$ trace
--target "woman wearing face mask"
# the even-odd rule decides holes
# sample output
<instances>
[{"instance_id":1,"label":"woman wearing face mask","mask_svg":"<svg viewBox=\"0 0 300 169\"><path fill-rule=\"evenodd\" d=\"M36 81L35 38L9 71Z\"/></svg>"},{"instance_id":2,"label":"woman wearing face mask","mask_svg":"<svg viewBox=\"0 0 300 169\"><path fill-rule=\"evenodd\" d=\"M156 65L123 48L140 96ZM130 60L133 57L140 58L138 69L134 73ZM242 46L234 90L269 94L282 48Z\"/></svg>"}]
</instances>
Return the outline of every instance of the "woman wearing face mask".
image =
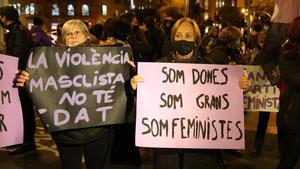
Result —
<instances>
[{"instance_id":1,"label":"woman wearing face mask","mask_svg":"<svg viewBox=\"0 0 300 169\"><path fill-rule=\"evenodd\" d=\"M240 54L239 47L241 46L241 42L242 34L238 28L231 26L227 26L220 32L218 37L219 39L217 43L210 53L209 53L207 57L211 59L212 59L215 64L244 64L244 62Z\"/></svg>"},{"instance_id":2,"label":"woman wearing face mask","mask_svg":"<svg viewBox=\"0 0 300 169\"><path fill-rule=\"evenodd\" d=\"M198 47L200 46L201 36L198 26L195 22L195 21L189 18L183 18L181 19L180 19L176 22L171 30L171 42L174 49L173 52L171 52L167 55L158 60L158 62L168 62L189 63L212 63L212 61L205 57L202 57L198 51Z\"/></svg>"},{"instance_id":3,"label":"woman wearing face mask","mask_svg":"<svg viewBox=\"0 0 300 169\"><path fill-rule=\"evenodd\" d=\"M198 52L198 48L200 43L201 35L198 26L195 21L189 18L180 18L174 25L171 31L171 41L174 49L169 55L165 56L158 60L158 62L163 62L186 63L196 63L209 64L213 62L209 59L203 56ZM154 169L175 169L190 168L186 165L190 164L184 164L184 159L186 154L192 152L190 150L161 148L155 148L154 151ZM136 89L139 82L143 82L143 78L139 75L135 75L131 80L131 85L134 90ZM240 86L243 90L248 88L248 82L247 78L243 76L240 81ZM223 169L227 167L223 164L220 165ZM214 159L212 163L215 163Z\"/></svg>"}]
</instances>

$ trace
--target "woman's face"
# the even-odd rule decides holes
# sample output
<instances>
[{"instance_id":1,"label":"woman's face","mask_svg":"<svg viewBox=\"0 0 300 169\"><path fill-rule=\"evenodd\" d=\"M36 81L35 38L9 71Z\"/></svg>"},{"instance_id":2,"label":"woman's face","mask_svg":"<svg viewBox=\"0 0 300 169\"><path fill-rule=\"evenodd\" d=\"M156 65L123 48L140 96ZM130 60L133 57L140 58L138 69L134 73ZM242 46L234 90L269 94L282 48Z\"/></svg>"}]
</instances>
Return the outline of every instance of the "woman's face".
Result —
<instances>
[{"instance_id":1,"label":"woman's face","mask_svg":"<svg viewBox=\"0 0 300 169\"><path fill-rule=\"evenodd\" d=\"M79 26L75 25L72 25L67 32L65 36L65 45L71 47L76 46L86 41L87 40L87 36L83 33Z\"/></svg>"},{"instance_id":2,"label":"woman's face","mask_svg":"<svg viewBox=\"0 0 300 169\"><path fill-rule=\"evenodd\" d=\"M184 40L189 41L193 41L197 40L195 38L195 34L193 26L189 23L185 22L181 24L178 28L175 34L174 40L177 41Z\"/></svg>"},{"instance_id":3,"label":"woman's face","mask_svg":"<svg viewBox=\"0 0 300 169\"><path fill-rule=\"evenodd\" d=\"M190 23L184 22L185 23L181 23L177 29L174 36L174 48L176 52L176 55L177 57L186 59L191 57L193 56L193 52L196 46L195 41L196 41L194 28L193 27Z\"/></svg>"}]
</instances>

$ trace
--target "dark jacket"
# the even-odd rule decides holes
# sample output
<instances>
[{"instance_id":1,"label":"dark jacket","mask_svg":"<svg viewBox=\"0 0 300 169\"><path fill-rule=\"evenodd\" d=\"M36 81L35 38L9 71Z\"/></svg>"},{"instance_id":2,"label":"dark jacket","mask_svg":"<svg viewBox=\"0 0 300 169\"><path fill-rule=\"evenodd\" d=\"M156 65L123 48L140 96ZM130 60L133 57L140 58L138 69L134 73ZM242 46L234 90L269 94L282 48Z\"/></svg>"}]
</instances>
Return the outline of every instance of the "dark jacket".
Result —
<instances>
[{"instance_id":1,"label":"dark jacket","mask_svg":"<svg viewBox=\"0 0 300 169\"><path fill-rule=\"evenodd\" d=\"M148 42L152 47L153 48L152 52L153 58L156 58L159 50L159 48L162 42L163 34L158 28L154 27L150 29L145 33L146 37L146 38Z\"/></svg>"},{"instance_id":2,"label":"dark jacket","mask_svg":"<svg viewBox=\"0 0 300 169\"><path fill-rule=\"evenodd\" d=\"M128 37L128 42L130 45L132 49L133 54L135 63L138 62L149 62L153 61L154 55L153 51L154 49L151 44L147 42L146 38L142 30L139 30L139 32L131 32L131 33Z\"/></svg>"},{"instance_id":3,"label":"dark jacket","mask_svg":"<svg viewBox=\"0 0 300 169\"><path fill-rule=\"evenodd\" d=\"M18 68L23 70L26 68L28 57L29 59L29 53L31 49L33 46L33 42L31 34L29 30L19 22L15 21L6 27L9 31L10 32L6 34L6 54L9 55L14 56L19 58L19 63Z\"/></svg>"},{"instance_id":4,"label":"dark jacket","mask_svg":"<svg viewBox=\"0 0 300 169\"><path fill-rule=\"evenodd\" d=\"M202 40L202 53L207 55L208 54L210 53L217 43L218 41L217 37L215 37L211 35L206 35Z\"/></svg>"},{"instance_id":5,"label":"dark jacket","mask_svg":"<svg viewBox=\"0 0 300 169\"><path fill-rule=\"evenodd\" d=\"M51 46L54 44L50 41L52 40L50 36L48 36L46 32L40 27L42 26L34 26L31 28L31 32L35 46Z\"/></svg>"},{"instance_id":6,"label":"dark jacket","mask_svg":"<svg viewBox=\"0 0 300 169\"><path fill-rule=\"evenodd\" d=\"M212 59L215 64L229 64L230 62L234 62L237 64L242 64L244 63L240 54L238 50L239 49L232 49L228 48L225 44L220 41L218 41L214 48L212 50L207 56L208 58Z\"/></svg>"},{"instance_id":7,"label":"dark jacket","mask_svg":"<svg viewBox=\"0 0 300 169\"><path fill-rule=\"evenodd\" d=\"M284 50L281 57L279 59L279 67L282 81L284 82L285 86L284 90L281 89L280 106L279 111L277 115L277 126L282 127L293 132L300 132L300 76L300 48L298 44L297 49L291 50Z\"/></svg>"}]
</instances>

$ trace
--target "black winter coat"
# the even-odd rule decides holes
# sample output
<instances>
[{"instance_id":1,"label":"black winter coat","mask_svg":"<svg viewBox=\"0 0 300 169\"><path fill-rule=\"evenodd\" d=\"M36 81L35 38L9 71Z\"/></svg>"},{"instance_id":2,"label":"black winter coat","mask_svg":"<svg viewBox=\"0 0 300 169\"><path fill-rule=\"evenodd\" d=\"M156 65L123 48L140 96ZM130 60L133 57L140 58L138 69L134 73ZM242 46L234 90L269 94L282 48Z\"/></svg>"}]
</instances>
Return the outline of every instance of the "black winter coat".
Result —
<instances>
[{"instance_id":1,"label":"black winter coat","mask_svg":"<svg viewBox=\"0 0 300 169\"><path fill-rule=\"evenodd\" d=\"M284 90L281 90L280 105L280 109L277 115L277 126L284 128L292 132L300 132L300 47L298 44L298 49L294 50L285 50L279 60L279 66L281 77L285 85Z\"/></svg>"},{"instance_id":2,"label":"black winter coat","mask_svg":"<svg viewBox=\"0 0 300 169\"><path fill-rule=\"evenodd\" d=\"M240 54L238 50L239 49L231 49L227 47L226 46L225 44L220 41L218 41L215 47L212 49L211 53L209 53L207 57L211 59L212 59L215 64L229 64L230 62L234 62L237 64L244 64L244 63Z\"/></svg>"},{"instance_id":3,"label":"black winter coat","mask_svg":"<svg viewBox=\"0 0 300 169\"><path fill-rule=\"evenodd\" d=\"M9 30L9 34L8 32L5 37L6 43L6 54L9 55L14 56L19 58L19 63L18 68L23 70L26 68L28 57L29 59L29 53L34 44L32 38L32 36L29 30L19 22L14 22L12 23L5 28Z\"/></svg>"}]
</instances>

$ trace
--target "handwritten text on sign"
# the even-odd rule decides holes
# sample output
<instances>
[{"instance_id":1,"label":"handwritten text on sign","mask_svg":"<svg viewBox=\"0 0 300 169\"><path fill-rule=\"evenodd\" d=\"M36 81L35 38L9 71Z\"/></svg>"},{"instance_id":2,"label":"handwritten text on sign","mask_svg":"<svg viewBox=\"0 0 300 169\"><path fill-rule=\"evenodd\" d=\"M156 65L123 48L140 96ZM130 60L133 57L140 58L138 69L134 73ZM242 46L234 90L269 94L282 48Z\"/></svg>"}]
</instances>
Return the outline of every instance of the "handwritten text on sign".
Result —
<instances>
[{"instance_id":1,"label":"handwritten text on sign","mask_svg":"<svg viewBox=\"0 0 300 169\"><path fill-rule=\"evenodd\" d=\"M0 147L3 147L11 145L19 144L23 142L23 119L20 101L18 92L18 88L13 88L13 82L17 68L18 64L18 58L4 55L0 55Z\"/></svg>"},{"instance_id":2,"label":"handwritten text on sign","mask_svg":"<svg viewBox=\"0 0 300 169\"><path fill-rule=\"evenodd\" d=\"M144 78L144 82L138 85L137 98L136 142L136 146L149 147L182 148L197 148L244 149L244 119L243 114L242 91L239 87L239 79L242 75L243 67L198 64L160 63L139 63L138 68L138 74Z\"/></svg>"},{"instance_id":3,"label":"handwritten text on sign","mask_svg":"<svg viewBox=\"0 0 300 169\"><path fill-rule=\"evenodd\" d=\"M129 66L127 63L131 56L131 52L130 48L124 47L101 47L89 48L85 47L77 48L63 48L53 47L49 48L44 47L40 48L35 48L31 54L28 63L28 68L31 78L28 83L28 88L44 125L50 132L69 129L81 128L118 123L123 123L125 120L126 98L124 85L125 81L129 79Z\"/></svg>"},{"instance_id":4,"label":"handwritten text on sign","mask_svg":"<svg viewBox=\"0 0 300 169\"><path fill-rule=\"evenodd\" d=\"M251 84L249 90L244 95L244 105L245 111L259 111L274 112L278 112L279 108L279 89L275 86L271 86L271 85L263 71L261 67L259 66L244 66L245 70L247 73Z\"/></svg>"}]
</instances>

